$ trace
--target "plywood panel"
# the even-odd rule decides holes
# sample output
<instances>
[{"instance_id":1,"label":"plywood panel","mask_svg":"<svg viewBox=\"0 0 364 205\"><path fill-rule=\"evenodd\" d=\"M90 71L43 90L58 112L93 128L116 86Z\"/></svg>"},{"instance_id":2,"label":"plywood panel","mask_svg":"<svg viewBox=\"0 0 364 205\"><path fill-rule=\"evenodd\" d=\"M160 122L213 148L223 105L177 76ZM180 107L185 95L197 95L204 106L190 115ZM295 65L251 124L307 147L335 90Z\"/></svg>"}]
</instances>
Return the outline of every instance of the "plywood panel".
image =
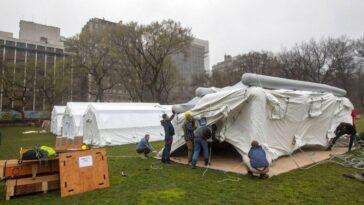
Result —
<instances>
[{"instance_id":1,"label":"plywood panel","mask_svg":"<svg viewBox=\"0 0 364 205\"><path fill-rule=\"evenodd\" d=\"M65 153L59 154L60 171L61 197L72 195L89 191L96 189L108 187L109 185L108 168L106 155L106 151L105 148L95 149Z\"/></svg>"}]
</instances>

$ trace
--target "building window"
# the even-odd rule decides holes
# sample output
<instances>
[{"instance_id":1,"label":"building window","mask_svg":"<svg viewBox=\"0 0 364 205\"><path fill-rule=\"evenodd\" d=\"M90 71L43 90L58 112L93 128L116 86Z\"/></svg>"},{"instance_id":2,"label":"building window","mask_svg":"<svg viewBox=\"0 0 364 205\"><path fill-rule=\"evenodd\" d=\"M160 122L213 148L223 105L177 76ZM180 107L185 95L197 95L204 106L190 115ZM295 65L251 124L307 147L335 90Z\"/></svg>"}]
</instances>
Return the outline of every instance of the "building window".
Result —
<instances>
[{"instance_id":1,"label":"building window","mask_svg":"<svg viewBox=\"0 0 364 205\"><path fill-rule=\"evenodd\" d=\"M13 41L6 41L6 45L11 46L15 46L15 42Z\"/></svg>"},{"instance_id":2,"label":"building window","mask_svg":"<svg viewBox=\"0 0 364 205\"><path fill-rule=\"evenodd\" d=\"M47 44L48 43L48 39L45 37L40 37L40 41Z\"/></svg>"},{"instance_id":3,"label":"building window","mask_svg":"<svg viewBox=\"0 0 364 205\"><path fill-rule=\"evenodd\" d=\"M45 47L43 46L39 46L38 44L37 48L38 50L43 51L45 50Z\"/></svg>"},{"instance_id":4,"label":"building window","mask_svg":"<svg viewBox=\"0 0 364 205\"><path fill-rule=\"evenodd\" d=\"M36 47L34 44L29 44L28 43L27 48L30 49L34 50Z\"/></svg>"},{"instance_id":5,"label":"building window","mask_svg":"<svg viewBox=\"0 0 364 205\"><path fill-rule=\"evenodd\" d=\"M54 48L50 47L47 47L47 51L50 52L54 52Z\"/></svg>"},{"instance_id":6,"label":"building window","mask_svg":"<svg viewBox=\"0 0 364 205\"><path fill-rule=\"evenodd\" d=\"M63 49L56 49L56 53L59 54L63 54Z\"/></svg>"}]
</instances>

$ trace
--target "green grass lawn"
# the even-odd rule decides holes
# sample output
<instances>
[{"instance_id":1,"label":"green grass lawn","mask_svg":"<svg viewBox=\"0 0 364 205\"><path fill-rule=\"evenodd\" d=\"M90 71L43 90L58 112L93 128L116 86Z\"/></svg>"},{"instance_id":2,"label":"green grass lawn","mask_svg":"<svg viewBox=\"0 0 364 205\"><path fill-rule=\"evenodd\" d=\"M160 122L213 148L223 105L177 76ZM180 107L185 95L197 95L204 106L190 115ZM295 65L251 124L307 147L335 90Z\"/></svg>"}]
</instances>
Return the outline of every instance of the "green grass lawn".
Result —
<instances>
[{"instance_id":1,"label":"green grass lawn","mask_svg":"<svg viewBox=\"0 0 364 205\"><path fill-rule=\"evenodd\" d=\"M176 164L161 164L156 159L144 160L138 158L115 158L109 157L110 188L99 190L60 199L59 191L54 191L47 194L38 194L12 198L10 201L5 201L4 183L0 183L0 204L39 205L60 204L74 205L89 204L102 205L113 204L117 205L124 204L137 204L141 205L154 204L283 204L364 204L363 192L364 183L343 177L342 173L353 172L357 171L334 164L323 164L307 170L296 170L265 180L232 174L225 174L221 172L209 170L203 178L202 174L204 170L200 168L193 170L187 166ZM54 145L55 138L49 134L40 134L22 135L20 132L34 128L2 128L3 136L3 143L0 147L0 159L17 158L19 146L30 148L36 145ZM138 156L135 152L135 145L107 147L108 155L119 156ZM239 177L239 182L230 181L218 182L230 176ZM162 143L152 143L155 148L162 148ZM362 118L359 128L362 132L364 121ZM120 172L124 172L128 176L122 176ZM160 167L162 169L151 169Z\"/></svg>"},{"instance_id":2,"label":"green grass lawn","mask_svg":"<svg viewBox=\"0 0 364 205\"><path fill-rule=\"evenodd\" d=\"M356 124L356 128L358 133L364 132L364 115L362 118L358 119L357 118Z\"/></svg>"}]
</instances>

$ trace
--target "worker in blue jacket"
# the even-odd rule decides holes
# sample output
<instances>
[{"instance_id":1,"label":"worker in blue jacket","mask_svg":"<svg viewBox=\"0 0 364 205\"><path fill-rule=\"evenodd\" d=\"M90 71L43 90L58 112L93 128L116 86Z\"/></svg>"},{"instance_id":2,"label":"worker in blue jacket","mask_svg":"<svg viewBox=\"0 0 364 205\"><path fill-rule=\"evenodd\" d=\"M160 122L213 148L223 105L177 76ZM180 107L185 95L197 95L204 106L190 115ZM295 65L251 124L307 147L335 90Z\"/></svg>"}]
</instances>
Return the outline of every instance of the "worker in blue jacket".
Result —
<instances>
[{"instance_id":1,"label":"worker in blue jacket","mask_svg":"<svg viewBox=\"0 0 364 205\"><path fill-rule=\"evenodd\" d=\"M164 138L165 144L162 155L161 162L164 163L170 163L170 153L173 140L173 136L175 133L174 127L173 126L171 122L173 119L175 115L175 111L173 109L172 111L173 115L170 117L169 118L167 114L163 114L162 117L161 124L164 129L165 135L165 140Z\"/></svg>"},{"instance_id":2,"label":"worker in blue jacket","mask_svg":"<svg viewBox=\"0 0 364 205\"><path fill-rule=\"evenodd\" d=\"M269 171L269 162L268 162L266 154L263 148L259 144L259 143L255 140L251 142L251 147L249 151L247 156L245 155L243 156L243 160L248 170L248 175L253 177L253 173L255 173L259 174L261 178L267 178L270 176L267 174Z\"/></svg>"},{"instance_id":3,"label":"worker in blue jacket","mask_svg":"<svg viewBox=\"0 0 364 205\"><path fill-rule=\"evenodd\" d=\"M149 142L150 136L149 134L146 134L144 138L141 139L137 145L136 150L137 153L144 153L144 155L143 159L147 159L149 158L148 154L151 152L154 152L155 150Z\"/></svg>"}]
</instances>

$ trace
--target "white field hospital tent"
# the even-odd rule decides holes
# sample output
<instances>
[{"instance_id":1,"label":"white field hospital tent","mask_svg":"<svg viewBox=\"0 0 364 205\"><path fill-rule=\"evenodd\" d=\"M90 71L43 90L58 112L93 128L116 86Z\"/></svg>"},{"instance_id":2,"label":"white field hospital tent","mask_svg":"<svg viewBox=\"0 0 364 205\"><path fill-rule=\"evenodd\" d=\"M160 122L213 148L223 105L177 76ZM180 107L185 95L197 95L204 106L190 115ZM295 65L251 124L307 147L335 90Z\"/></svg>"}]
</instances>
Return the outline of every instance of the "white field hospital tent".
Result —
<instances>
[{"instance_id":1,"label":"white field hospital tent","mask_svg":"<svg viewBox=\"0 0 364 205\"><path fill-rule=\"evenodd\" d=\"M172 106L162 106L158 104L150 103L129 103L131 104L115 105L95 104L89 105L83 119L83 125L84 143L101 146L129 144L138 142L146 134L150 134L150 141L164 140L163 129L160 123L163 114L167 114L170 115Z\"/></svg>"},{"instance_id":2,"label":"white field hospital tent","mask_svg":"<svg viewBox=\"0 0 364 205\"><path fill-rule=\"evenodd\" d=\"M56 135L61 135L62 133L62 121L66 106L54 106L54 107L51 113L51 125L50 129L51 133L55 134Z\"/></svg>"},{"instance_id":3,"label":"white field hospital tent","mask_svg":"<svg viewBox=\"0 0 364 205\"><path fill-rule=\"evenodd\" d=\"M115 106L127 105L131 103L110 103L90 102L69 102L67 104L62 122L63 132L62 130L62 135L69 138L73 138L76 136L83 136L83 117L89 105L94 105ZM161 106L157 103L132 103L136 106L147 105L149 104L155 106L153 105L157 105Z\"/></svg>"},{"instance_id":4,"label":"white field hospital tent","mask_svg":"<svg viewBox=\"0 0 364 205\"><path fill-rule=\"evenodd\" d=\"M353 106L347 98L343 97L339 97L329 92L301 91L288 90L288 89L271 90L260 87L253 86L249 87L242 85L214 91L201 97L190 111L195 120L206 116L208 124L216 124L218 128L217 134L217 140L221 142L226 142L232 145L242 155L247 154L251 146L251 141L256 140L262 145L271 159L275 159L281 156L291 154L296 150L306 145L316 145L327 146L329 139L334 138L334 130L340 122L352 123L351 113ZM172 152L183 146L185 142L183 138L183 125L185 121L184 113L180 113L174 121L174 126L176 130L176 134L173 139ZM261 84L264 85L263 78Z\"/></svg>"},{"instance_id":5,"label":"white field hospital tent","mask_svg":"<svg viewBox=\"0 0 364 205\"><path fill-rule=\"evenodd\" d=\"M76 136L83 136L83 133L82 118L88 106L89 105L93 103L87 102L68 102L65 110L62 122L62 135L69 138L73 138Z\"/></svg>"}]
</instances>

